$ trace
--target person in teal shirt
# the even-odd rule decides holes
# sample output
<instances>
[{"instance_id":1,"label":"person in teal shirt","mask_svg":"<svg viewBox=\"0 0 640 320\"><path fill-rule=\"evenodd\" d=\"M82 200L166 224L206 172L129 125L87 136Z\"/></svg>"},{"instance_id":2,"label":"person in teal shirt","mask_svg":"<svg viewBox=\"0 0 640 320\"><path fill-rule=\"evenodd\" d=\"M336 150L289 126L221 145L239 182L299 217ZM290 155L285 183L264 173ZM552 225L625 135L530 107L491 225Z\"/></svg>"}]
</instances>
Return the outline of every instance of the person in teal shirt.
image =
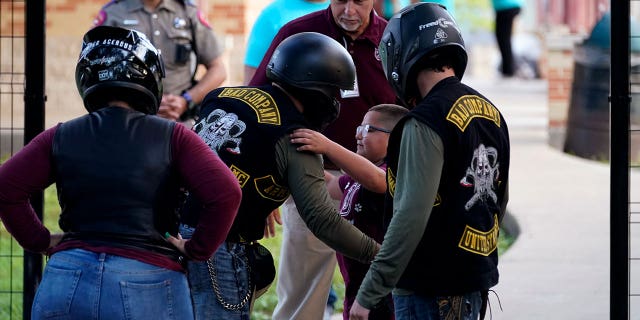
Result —
<instances>
[{"instance_id":1,"label":"person in teal shirt","mask_svg":"<svg viewBox=\"0 0 640 320\"><path fill-rule=\"evenodd\" d=\"M454 0L424 0L420 1L416 0L412 0L412 3L427 2L431 2L440 4L446 7L447 10L453 18L456 18L455 11Z\"/></svg>"},{"instance_id":2,"label":"person in teal shirt","mask_svg":"<svg viewBox=\"0 0 640 320\"><path fill-rule=\"evenodd\" d=\"M329 0L274 0L261 11L252 28L247 43L247 47L244 62L244 82L248 83L251 79L276 34L283 25L292 20L299 17L318 10L326 9L330 2Z\"/></svg>"},{"instance_id":3,"label":"person in teal shirt","mask_svg":"<svg viewBox=\"0 0 640 320\"><path fill-rule=\"evenodd\" d=\"M394 14L402 8L409 4L410 4L410 0L382 0L380 10L377 12L388 21L393 15Z\"/></svg>"},{"instance_id":4,"label":"person in teal shirt","mask_svg":"<svg viewBox=\"0 0 640 320\"><path fill-rule=\"evenodd\" d=\"M515 75L517 68L512 48L512 39L513 24L515 19L519 14L523 5L523 0L492 0L492 5L495 12L495 34L501 57L501 64L500 71L503 77L511 77Z\"/></svg>"},{"instance_id":5,"label":"person in teal shirt","mask_svg":"<svg viewBox=\"0 0 640 320\"><path fill-rule=\"evenodd\" d=\"M380 8L378 11L384 18L388 20L397 12L401 9L410 4L422 2L431 2L440 4L446 7L447 11L451 14L451 16L455 17L455 9L454 5L453 0L382 0Z\"/></svg>"}]
</instances>

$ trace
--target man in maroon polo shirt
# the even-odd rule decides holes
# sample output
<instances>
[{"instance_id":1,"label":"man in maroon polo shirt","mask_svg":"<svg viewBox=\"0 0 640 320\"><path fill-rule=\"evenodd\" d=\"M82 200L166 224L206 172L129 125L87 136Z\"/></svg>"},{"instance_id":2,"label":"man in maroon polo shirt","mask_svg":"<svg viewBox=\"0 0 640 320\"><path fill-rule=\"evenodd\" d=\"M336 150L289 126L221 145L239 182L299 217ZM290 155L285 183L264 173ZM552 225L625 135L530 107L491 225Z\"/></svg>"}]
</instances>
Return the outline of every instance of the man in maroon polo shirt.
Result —
<instances>
[{"instance_id":1,"label":"man in maroon polo shirt","mask_svg":"<svg viewBox=\"0 0 640 320\"><path fill-rule=\"evenodd\" d=\"M352 56L356 67L356 83L353 91L341 91L341 108L339 118L323 131L327 137L352 151L356 151L354 133L361 120L370 107L384 103L396 103L396 97L393 89L389 86L383 71L378 50L378 44L387 22L376 14L373 8L374 0L331 0L329 8L308 14L292 21L283 26L273 40L249 84L251 87L270 83L266 76L266 67L276 46L289 36L301 32L317 32L327 35L342 44ZM283 237L278 274L277 287L278 303L274 311L273 319L322 319L336 263L335 252L315 237L308 229L301 219L291 197L282 206L284 219ZM325 158L325 168L338 176L337 168Z\"/></svg>"}]
</instances>

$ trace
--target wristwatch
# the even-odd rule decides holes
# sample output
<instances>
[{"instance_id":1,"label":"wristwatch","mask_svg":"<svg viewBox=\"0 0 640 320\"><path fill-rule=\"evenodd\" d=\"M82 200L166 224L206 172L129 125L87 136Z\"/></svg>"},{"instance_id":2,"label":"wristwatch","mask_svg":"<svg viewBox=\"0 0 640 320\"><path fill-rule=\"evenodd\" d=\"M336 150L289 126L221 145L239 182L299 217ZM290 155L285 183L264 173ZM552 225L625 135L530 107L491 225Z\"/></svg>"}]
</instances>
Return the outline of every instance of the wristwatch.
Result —
<instances>
[{"instance_id":1,"label":"wristwatch","mask_svg":"<svg viewBox=\"0 0 640 320\"><path fill-rule=\"evenodd\" d=\"M184 90L181 95L187 102L187 110L191 110L195 107L195 103L194 103L192 98L190 94L189 94L187 90Z\"/></svg>"}]
</instances>

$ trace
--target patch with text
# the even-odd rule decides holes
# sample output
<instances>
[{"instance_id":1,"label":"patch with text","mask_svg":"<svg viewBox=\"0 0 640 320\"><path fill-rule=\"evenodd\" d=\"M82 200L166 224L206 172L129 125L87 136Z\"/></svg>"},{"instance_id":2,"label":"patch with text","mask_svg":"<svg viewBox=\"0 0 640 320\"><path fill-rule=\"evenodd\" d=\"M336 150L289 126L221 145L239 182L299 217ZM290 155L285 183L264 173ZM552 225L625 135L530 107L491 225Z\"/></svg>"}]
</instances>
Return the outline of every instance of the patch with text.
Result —
<instances>
[{"instance_id":1,"label":"patch with text","mask_svg":"<svg viewBox=\"0 0 640 320\"><path fill-rule=\"evenodd\" d=\"M496 107L486 100L475 95L466 95L459 98L454 104L447 115L446 119L457 126L463 132L469 124L474 118L482 118L487 119L495 123L500 128L500 114Z\"/></svg>"},{"instance_id":2,"label":"patch with text","mask_svg":"<svg viewBox=\"0 0 640 320\"><path fill-rule=\"evenodd\" d=\"M247 182L250 178L250 175L232 164L230 168L232 172L236 177L242 189L244 187Z\"/></svg>"},{"instance_id":3,"label":"patch with text","mask_svg":"<svg viewBox=\"0 0 640 320\"><path fill-rule=\"evenodd\" d=\"M240 87L238 88L226 88L222 90L218 97L224 97L236 99L242 101L251 107L255 112L259 123L263 123L277 125L281 125L281 120L278 108L276 102L270 94L257 88L246 88Z\"/></svg>"},{"instance_id":4,"label":"patch with text","mask_svg":"<svg viewBox=\"0 0 640 320\"><path fill-rule=\"evenodd\" d=\"M391 168L387 168L387 184L389 192L389 194L392 196L390 197L394 197L395 191L396 182L396 178Z\"/></svg>"},{"instance_id":5,"label":"patch with text","mask_svg":"<svg viewBox=\"0 0 640 320\"><path fill-rule=\"evenodd\" d=\"M264 198L269 199L275 201L284 201L289 195L289 189L276 183L274 178L270 175L254 179L254 184L258 194Z\"/></svg>"},{"instance_id":6,"label":"patch with text","mask_svg":"<svg viewBox=\"0 0 640 320\"><path fill-rule=\"evenodd\" d=\"M497 249L499 230L498 217L494 213L494 225L490 230L485 232L478 230L466 225L459 242L458 247L475 254L487 256Z\"/></svg>"}]
</instances>

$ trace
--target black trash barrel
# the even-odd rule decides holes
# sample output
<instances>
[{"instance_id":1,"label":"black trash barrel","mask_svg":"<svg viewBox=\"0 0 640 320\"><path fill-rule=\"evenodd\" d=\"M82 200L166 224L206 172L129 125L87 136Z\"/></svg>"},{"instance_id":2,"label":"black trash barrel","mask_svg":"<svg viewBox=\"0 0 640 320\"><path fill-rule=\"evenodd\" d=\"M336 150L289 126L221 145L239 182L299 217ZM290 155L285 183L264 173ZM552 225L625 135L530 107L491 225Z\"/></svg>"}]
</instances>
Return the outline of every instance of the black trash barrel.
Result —
<instances>
[{"instance_id":1,"label":"black trash barrel","mask_svg":"<svg viewBox=\"0 0 640 320\"><path fill-rule=\"evenodd\" d=\"M610 17L607 13L595 26L589 38L574 48L574 70L567 124L566 137L564 147L565 152L585 158L597 160L609 160L609 118L610 114L608 98L610 90L610 48L609 43ZM632 127L640 125L640 91L632 85L631 96L631 123ZM638 45L632 41L632 56L630 74L632 83L640 83L640 65L637 60ZM637 144L632 140L632 155L636 154Z\"/></svg>"}]
</instances>

